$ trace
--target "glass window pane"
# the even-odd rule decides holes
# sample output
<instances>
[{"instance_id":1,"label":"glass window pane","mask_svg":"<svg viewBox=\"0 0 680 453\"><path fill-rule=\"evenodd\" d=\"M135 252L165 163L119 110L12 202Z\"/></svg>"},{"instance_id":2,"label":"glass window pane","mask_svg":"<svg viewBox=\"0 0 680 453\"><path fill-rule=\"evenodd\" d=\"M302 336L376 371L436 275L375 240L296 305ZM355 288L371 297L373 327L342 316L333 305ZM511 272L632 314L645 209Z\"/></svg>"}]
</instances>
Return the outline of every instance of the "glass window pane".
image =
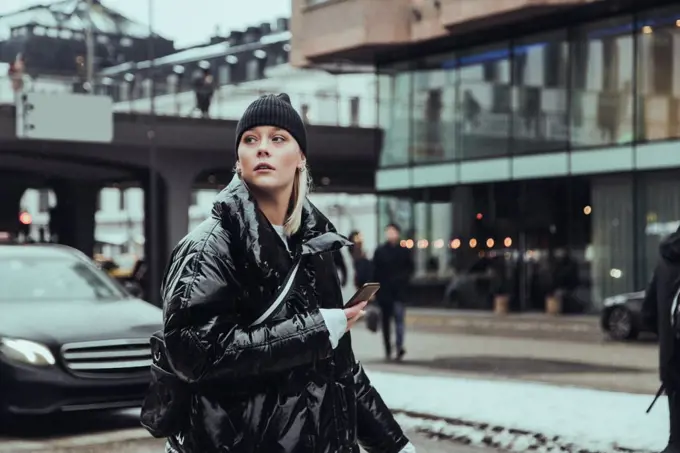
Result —
<instances>
[{"instance_id":1,"label":"glass window pane","mask_svg":"<svg viewBox=\"0 0 680 453\"><path fill-rule=\"evenodd\" d=\"M384 131L383 147L380 154L380 167L404 165L409 163L411 111L411 87L412 73L396 67L394 70L386 69L384 74L379 76L379 120L380 126Z\"/></svg>"},{"instance_id":2,"label":"glass window pane","mask_svg":"<svg viewBox=\"0 0 680 453\"><path fill-rule=\"evenodd\" d=\"M634 51L632 17L627 16L596 23L575 29L575 38L572 44L571 64L572 70L572 98L570 126L572 147L581 147L630 143L633 139L633 73Z\"/></svg>"},{"instance_id":3,"label":"glass window pane","mask_svg":"<svg viewBox=\"0 0 680 453\"><path fill-rule=\"evenodd\" d=\"M639 110L637 130L637 137L642 140L662 140L670 138L680 137L680 28L677 21L680 20L680 7L676 6L670 8L655 10L641 15L638 25L638 106Z\"/></svg>"},{"instance_id":4,"label":"glass window pane","mask_svg":"<svg viewBox=\"0 0 680 453\"><path fill-rule=\"evenodd\" d=\"M638 221L640 238L641 254L640 278L638 280L641 287L636 289L644 289L644 285L651 279L652 273L659 260L659 246L661 241L680 227L680 192L678 188L678 173L659 173L655 172L641 178L639 186L640 213Z\"/></svg>"},{"instance_id":5,"label":"glass window pane","mask_svg":"<svg viewBox=\"0 0 680 453\"><path fill-rule=\"evenodd\" d=\"M461 149L461 158L466 159L473 159L506 155L508 151L511 123L511 71L510 50L507 44L489 48L481 48L461 54L456 62L459 85L457 116L457 132Z\"/></svg>"},{"instance_id":6,"label":"glass window pane","mask_svg":"<svg viewBox=\"0 0 680 453\"><path fill-rule=\"evenodd\" d=\"M455 62L454 57L441 56L434 62L422 62L424 68L414 72L413 77L413 134L412 153L414 162L426 162L451 160L456 157L455 117L456 98L457 90L455 70L440 69L447 64L441 62L448 60Z\"/></svg>"},{"instance_id":7,"label":"glass window pane","mask_svg":"<svg viewBox=\"0 0 680 453\"><path fill-rule=\"evenodd\" d=\"M592 232L591 249L589 253L591 259L592 299L595 308L601 308L604 298L629 292L635 291L634 272L634 249L633 245L635 224L633 220L633 186L631 177L623 176L621 177L610 177L594 178L592 185Z\"/></svg>"},{"instance_id":8,"label":"glass window pane","mask_svg":"<svg viewBox=\"0 0 680 453\"><path fill-rule=\"evenodd\" d=\"M565 30L550 35L519 41L513 49L513 108L514 114L512 147L513 145L513 154L567 149L568 139L568 69L569 47Z\"/></svg>"}]
</instances>

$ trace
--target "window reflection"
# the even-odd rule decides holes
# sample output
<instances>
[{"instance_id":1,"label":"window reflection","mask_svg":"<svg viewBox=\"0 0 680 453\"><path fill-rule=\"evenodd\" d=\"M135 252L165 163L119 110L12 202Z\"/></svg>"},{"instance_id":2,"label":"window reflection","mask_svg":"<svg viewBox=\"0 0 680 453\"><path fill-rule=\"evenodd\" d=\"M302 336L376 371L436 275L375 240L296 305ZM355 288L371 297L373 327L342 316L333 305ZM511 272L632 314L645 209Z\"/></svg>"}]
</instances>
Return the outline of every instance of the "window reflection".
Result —
<instances>
[{"instance_id":1,"label":"window reflection","mask_svg":"<svg viewBox=\"0 0 680 453\"><path fill-rule=\"evenodd\" d=\"M632 17L626 16L575 29L575 38L572 43L572 73L571 138L573 146L587 146L612 145L631 142L633 138L633 72L634 50Z\"/></svg>"},{"instance_id":2,"label":"window reflection","mask_svg":"<svg viewBox=\"0 0 680 453\"><path fill-rule=\"evenodd\" d=\"M482 48L461 54L454 64L457 68L459 84L458 107L456 113L462 157L467 159L497 156L507 154L511 129L511 64L509 47L505 44L492 48Z\"/></svg>"},{"instance_id":3,"label":"window reflection","mask_svg":"<svg viewBox=\"0 0 680 453\"><path fill-rule=\"evenodd\" d=\"M513 49L513 110L514 114L513 131L513 154L531 152L567 149L568 137L568 85L568 69L569 47L566 37L566 31L562 31L557 34L519 41Z\"/></svg>"},{"instance_id":4,"label":"window reflection","mask_svg":"<svg viewBox=\"0 0 680 453\"><path fill-rule=\"evenodd\" d=\"M638 25L638 103L639 113L637 130L639 140L661 140L680 136L680 27L678 22L680 18L680 7L674 7L652 11L641 16Z\"/></svg>"},{"instance_id":5,"label":"window reflection","mask_svg":"<svg viewBox=\"0 0 680 453\"><path fill-rule=\"evenodd\" d=\"M411 88L412 73L400 68L396 68L381 75L379 85L380 113L379 118L380 126L384 131L384 138L383 147L380 154L380 166L388 166L403 165L410 162L409 152L411 113Z\"/></svg>"},{"instance_id":6,"label":"window reflection","mask_svg":"<svg viewBox=\"0 0 680 453\"><path fill-rule=\"evenodd\" d=\"M455 150L454 118L456 102L456 72L449 70L428 68L414 72L413 80L414 89L413 108L413 134L412 153L414 162L421 162L451 160L456 157Z\"/></svg>"}]
</instances>

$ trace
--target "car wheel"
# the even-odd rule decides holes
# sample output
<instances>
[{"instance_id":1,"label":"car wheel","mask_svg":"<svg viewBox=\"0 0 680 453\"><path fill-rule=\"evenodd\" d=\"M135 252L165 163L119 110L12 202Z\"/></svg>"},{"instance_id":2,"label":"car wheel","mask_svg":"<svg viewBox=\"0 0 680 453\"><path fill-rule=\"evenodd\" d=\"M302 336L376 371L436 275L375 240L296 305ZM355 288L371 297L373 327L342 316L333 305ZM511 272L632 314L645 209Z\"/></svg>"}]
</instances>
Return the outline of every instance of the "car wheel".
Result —
<instances>
[{"instance_id":1,"label":"car wheel","mask_svg":"<svg viewBox=\"0 0 680 453\"><path fill-rule=\"evenodd\" d=\"M632 340L638 337L638 332L634 322L632 313L626 307L616 307L611 312L607 320L607 329L610 337L615 340L619 341Z\"/></svg>"}]
</instances>

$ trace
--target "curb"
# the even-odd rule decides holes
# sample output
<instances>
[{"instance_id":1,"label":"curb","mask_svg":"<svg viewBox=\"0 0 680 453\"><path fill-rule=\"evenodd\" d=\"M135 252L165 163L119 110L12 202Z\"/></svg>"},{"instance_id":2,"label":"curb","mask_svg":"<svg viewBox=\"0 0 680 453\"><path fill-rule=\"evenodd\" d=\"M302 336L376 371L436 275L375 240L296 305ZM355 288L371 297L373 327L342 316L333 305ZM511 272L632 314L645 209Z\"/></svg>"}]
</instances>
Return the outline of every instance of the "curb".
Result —
<instances>
[{"instance_id":1,"label":"curb","mask_svg":"<svg viewBox=\"0 0 680 453\"><path fill-rule=\"evenodd\" d=\"M560 452L573 453L652 453L651 451L630 449L613 443L603 450L601 446L576 444L556 436L549 437L543 434L477 422L442 417L402 410L393 410L395 417L404 430L411 430L435 438L454 443L510 451Z\"/></svg>"}]
</instances>

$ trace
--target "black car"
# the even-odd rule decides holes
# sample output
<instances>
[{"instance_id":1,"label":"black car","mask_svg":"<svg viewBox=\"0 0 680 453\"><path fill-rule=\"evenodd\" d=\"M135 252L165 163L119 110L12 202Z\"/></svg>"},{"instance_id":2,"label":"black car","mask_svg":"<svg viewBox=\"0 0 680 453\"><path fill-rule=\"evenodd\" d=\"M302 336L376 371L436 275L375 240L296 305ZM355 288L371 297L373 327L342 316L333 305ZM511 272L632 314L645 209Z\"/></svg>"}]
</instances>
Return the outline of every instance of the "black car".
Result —
<instances>
[{"instance_id":1,"label":"black car","mask_svg":"<svg viewBox=\"0 0 680 453\"><path fill-rule=\"evenodd\" d=\"M149 340L152 333L161 328L162 314L160 309L131 295L80 252L64 246L39 244L35 245L0 245L0 415L7 417L22 415L43 415L61 412L139 407L150 382L149 367L152 361Z\"/></svg>"},{"instance_id":2,"label":"black car","mask_svg":"<svg viewBox=\"0 0 680 453\"><path fill-rule=\"evenodd\" d=\"M653 327L646 324L642 316L642 306L645 295L645 291L628 293L606 298L604 301L604 307L601 313L601 324L602 328L612 339L621 341L637 339L641 333L654 333Z\"/></svg>"}]
</instances>

